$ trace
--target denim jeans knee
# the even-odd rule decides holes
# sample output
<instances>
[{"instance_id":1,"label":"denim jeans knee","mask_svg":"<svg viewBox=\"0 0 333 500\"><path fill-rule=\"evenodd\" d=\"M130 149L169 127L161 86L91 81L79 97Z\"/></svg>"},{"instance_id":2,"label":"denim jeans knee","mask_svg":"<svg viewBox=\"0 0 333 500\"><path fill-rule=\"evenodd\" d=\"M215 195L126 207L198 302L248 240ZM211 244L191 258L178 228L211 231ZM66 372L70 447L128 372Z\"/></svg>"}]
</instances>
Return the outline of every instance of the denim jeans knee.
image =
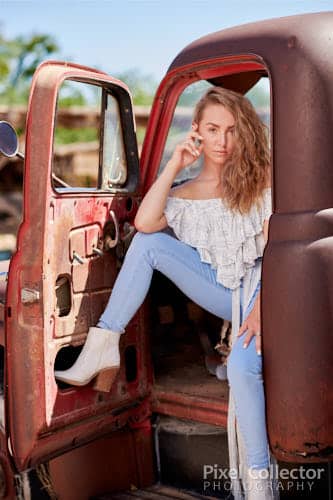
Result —
<instances>
[{"instance_id":1,"label":"denim jeans knee","mask_svg":"<svg viewBox=\"0 0 333 500\"><path fill-rule=\"evenodd\" d=\"M148 249L153 248L155 244L163 239L164 233L160 232L146 233L138 231L134 236L130 245L128 252L133 251L134 248L137 251L142 250L144 251Z\"/></svg>"}]
</instances>

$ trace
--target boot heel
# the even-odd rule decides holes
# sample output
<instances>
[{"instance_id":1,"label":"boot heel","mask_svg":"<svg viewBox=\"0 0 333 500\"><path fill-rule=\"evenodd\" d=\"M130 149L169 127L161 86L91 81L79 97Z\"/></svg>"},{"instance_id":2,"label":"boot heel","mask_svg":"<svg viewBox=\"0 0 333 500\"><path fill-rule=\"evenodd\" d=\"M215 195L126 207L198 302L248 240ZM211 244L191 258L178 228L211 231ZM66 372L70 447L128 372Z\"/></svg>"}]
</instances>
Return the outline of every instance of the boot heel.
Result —
<instances>
[{"instance_id":1,"label":"boot heel","mask_svg":"<svg viewBox=\"0 0 333 500\"><path fill-rule=\"evenodd\" d=\"M99 373L95 379L95 380L94 387L93 385L94 390L102 392L110 392L111 388L116 377L119 371L119 366L116 366L103 370Z\"/></svg>"}]
</instances>

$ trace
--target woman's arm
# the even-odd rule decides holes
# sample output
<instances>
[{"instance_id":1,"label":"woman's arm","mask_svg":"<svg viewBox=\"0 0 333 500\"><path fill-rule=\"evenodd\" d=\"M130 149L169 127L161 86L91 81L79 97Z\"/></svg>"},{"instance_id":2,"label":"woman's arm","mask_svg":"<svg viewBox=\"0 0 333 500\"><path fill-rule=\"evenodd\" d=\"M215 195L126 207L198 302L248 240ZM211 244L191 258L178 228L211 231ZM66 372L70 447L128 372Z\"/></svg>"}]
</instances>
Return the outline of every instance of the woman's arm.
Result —
<instances>
[{"instance_id":1,"label":"woman's arm","mask_svg":"<svg viewBox=\"0 0 333 500\"><path fill-rule=\"evenodd\" d=\"M135 226L138 231L149 233L161 230L167 226L167 221L165 215L163 214L166 204L167 198L174 180L177 174L177 167L170 161L166 166L161 174L143 198L136 215L134 222Z\"/></svg>"},{"instance_id":2,"label":"woman's arm","mask_svg":"<svg viewBox=\"0 0 333 500\"><path fill-rule=\"evenodd\" d=\"M135 228L139 231L149 233L161 230L167 226L167 222L164 211L171 187L175 178L180 171L195 161L200 155L202 151L202 146L196 147L194 140L202 138L197 132L193 131L188 134L186 140L176 146L174 153L161 174L148 191L141 202L134 221Z\"/></svg>"}]
</instances>

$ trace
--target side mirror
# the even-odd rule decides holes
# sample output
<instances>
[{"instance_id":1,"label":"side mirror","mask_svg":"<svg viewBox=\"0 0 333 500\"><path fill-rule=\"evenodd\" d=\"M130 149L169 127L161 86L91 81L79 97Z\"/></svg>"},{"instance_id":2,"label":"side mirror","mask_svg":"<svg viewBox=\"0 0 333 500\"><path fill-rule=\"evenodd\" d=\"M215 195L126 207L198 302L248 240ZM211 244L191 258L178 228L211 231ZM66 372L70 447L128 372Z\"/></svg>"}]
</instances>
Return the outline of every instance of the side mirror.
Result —
<instances>
[{"instance_id":1,"label":"side mirror","mask_svg":"<svg viewBox=\"0 0 333 500\"><path fill-rule=\"evenodd\" d=\"M18 138L15 129L8 122L4 121L0 121L0 153L9 158L16 156L18 153Z\"/></svg>"},{"instance_id":2,"label":"side mirror","mask_svg":"<svg viewBox=\"0 0 333 500\"><path fill-rule=\"evenodd\" d=\"M17 134L15 130L11 124L5 121L0 121L0 153L9 158L15 157L16 156L23 160L24 160L24 154L18 151L18 139ZM58 186L69 188L67 187L71 187L66 183L53 174L52 175L53 179L60 185Z\"/></svg>"}]
</instances>

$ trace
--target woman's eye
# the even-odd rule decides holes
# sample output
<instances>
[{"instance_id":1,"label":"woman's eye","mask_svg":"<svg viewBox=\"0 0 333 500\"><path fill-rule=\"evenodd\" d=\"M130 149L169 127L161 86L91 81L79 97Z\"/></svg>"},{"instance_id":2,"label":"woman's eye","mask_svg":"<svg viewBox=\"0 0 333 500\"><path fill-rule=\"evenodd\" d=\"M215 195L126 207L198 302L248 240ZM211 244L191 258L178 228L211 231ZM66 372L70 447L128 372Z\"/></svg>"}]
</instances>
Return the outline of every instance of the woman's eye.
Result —
<instances>
[{"instance_id":1,"label":"woman's eye","mask_svg":"<svg viewBox=\"0 0 333 500\"><path fill-rule=\"evenodd\" d=\"M208 129L210 133L212 133L216 132L216 129L212 128L211 128L209 129Z\"/></svg>"}]
</instances>

